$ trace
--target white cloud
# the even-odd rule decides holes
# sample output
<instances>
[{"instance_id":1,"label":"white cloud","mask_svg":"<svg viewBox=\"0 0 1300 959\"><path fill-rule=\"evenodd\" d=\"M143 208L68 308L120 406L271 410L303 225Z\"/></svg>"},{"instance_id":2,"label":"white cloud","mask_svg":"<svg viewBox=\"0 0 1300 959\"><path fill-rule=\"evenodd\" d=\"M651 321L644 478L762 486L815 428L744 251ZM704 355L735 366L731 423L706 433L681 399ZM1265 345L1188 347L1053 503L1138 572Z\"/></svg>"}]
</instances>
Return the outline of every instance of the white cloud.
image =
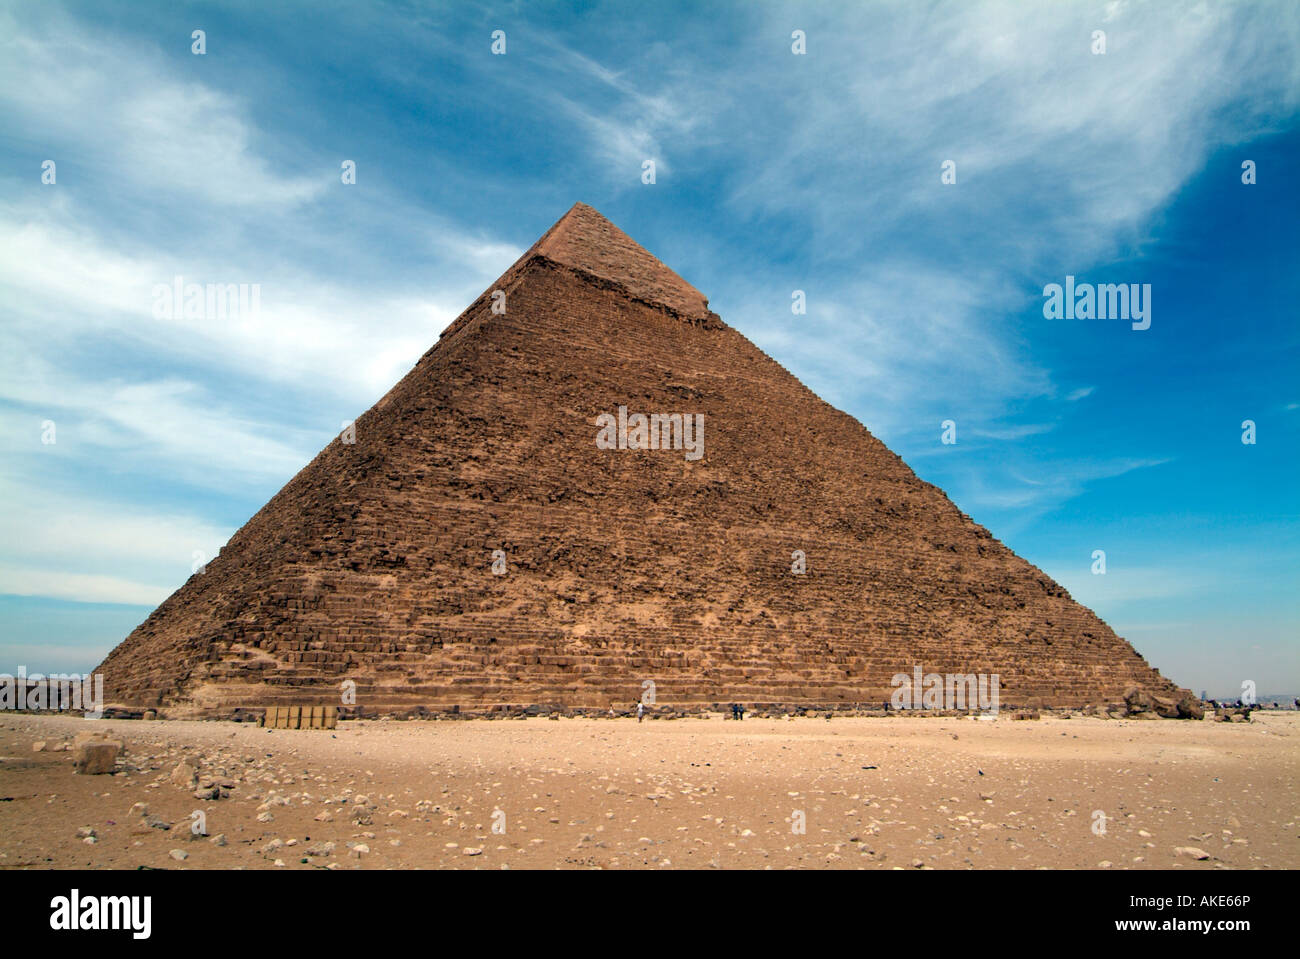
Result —
<instances>
[{"instance_id":1,"label":"white cloud","mask_svg":"<svg viewBox=\"0 0 1300 959\"><path fill-rule=\"evenodd\" d=\"M977 437L986 438L998 441L1012 441L1049 432L1055 428L1055 424L1021 424L995 429L982 429L977 427L969 430L969 434Z\"/></svg>"},{"instance_id":2,"label":"white cloud","mask_svg":"<svg viewBox=\"0 0 1300 959\"><path fill-rule=\"evenodd\" d=\"M77 160L80 151L56 149L75 143L93 143L102 176L185 196L187 201L265 209L306 203L329 185L333 170L322 169L320 176L287 176L277 172L256 150L257 131L244 117L247 105L207 85L178 77L156 47L123 42L104 32L89 34L60 15L47 22L18 22L12 12L0 12L0 97L0 106L19 122L39 127L46 147L57 159Z\"/></svg>"},{"instance_id":3,"label":"white cloud","mask_svg":"<svg viewBox=\"0 0 1300 959\"><path fill-rule=\"evenodd\" d=\"M1081 494L1093 483L1122 476L1133 471L1162 466L1171 460L1156 458L1129 458L1102 461L1082 460L1020 465L995 476L973 473L967 476L960 489L949 491L965 505L990 509L1045 510Z\"/></svg>"},{"instance_id":4,"label":"white cloud","mask_svg":"<svg viewBox=\"0 0 1300 959\"><path fill-rule=\"evenodd\" d=\"M172 362L226 366L268 381L330 382L339 395L371 401L409 369L460 310L433 300L373 293L334 284L324 277L300 271L218 259L206 262L180 258L161 250L127 251L115 249L77 219L71 207L27 217L0 207L0 291L5 289L14 320L3 334L22 348L9 356L14 363L18 355L99 335L131 340L141 352L164 355ZM152 313L155 285L170 285L176 275L199 284L258 284L261 310L256 318L158 319ZM389 355L391 361L381 366L360 361L357 356ZM486 258L511 252L504 246L474 255Z\"/></svg>"},{"instance_id":5,"label":"white cloud","mask_svg":"<svg viewBox=\"0 0 1300 959\"><path fill-rule=\"evenodd\" d=\"M1015 332L1002 317L980 308L980 281L923 264L889 258L865 266L852 282L828 288L806 284L808 315L795 316L790 313L789 291L771 290L765 303L750 295L727 309L746 319L745 331L762 349L778 355L811 388L835 406L859 411L867 428L892 446L918 436L937 437L941 418L955 417L960 425L982 423L992 431L1011 399L1048 396L1054 391L1047 371L1029 360Z\"/></svg>"},{"instance_id":6,"label":"white cloud","mask_svg":"<svg viewBox=\"0 0 1300 959\"><path fill-rule=\"evenodd\" d=\"M1094 392L1091 386L1064 393L1011 320L1039 299L1042 285L1126 255L1138 262L1160 213L1219 148L1268 133L1300 103L1300 14L1290 5L1111 4L1104 12L1084 2L1037 5L986 1L935 8L918 4L839 6L804 15L810 53L796 58L778 39L789 35L788 10L768 6L740 49L753 70L664 79L669 94L706 90L715 101L712 133L745 146L720 173L731 215L740 223L789 224L800 239L781 251L807 266L786 268L791 287L809 291L809 315L790 317L787 291L709 291L745 324L745 331L833 404L856 411L871 430L909 459L936 455L939 418L954 417L963 438L1024 436L1050 428L1051 409L1034 406L1035 427L1022 424L1026 403L1078 402ZM1092 471L1087 462L1060 464L1065 473L1033 487L995 477L970 478L972 506L1045 508L1082 491ZM1089 42L1105 15L1109 52L1093 57ZM949 158L957 163L957 185L941 184L940 164Z\"/></svg>"},{"instance_id":7,"label":"white cloud","mask_svg":"<svg viewBox=\"0 0 1300 959\"><path fill-rule=\"evenodd\" d=\"M0 592L88 601L156 604L188 577L194 549L211 556L233 531L139 502L138 488L156 478L235 496L248 489L273 489L289 479L348 419L361 413L408 371L464 306L523 251L478 227L463 229L432 213L413 219L409 201L374 183L348 211L356 237L404 232L409 253L429 271L395 282L379 270L360 281L337 278L332 265L356 257L355 245L331 244L312 203L337 185L338 159L296 150L307 177L282 170L283 138L266 136L250 118L250 103L184 75L154 44L82 27L55 10L38 17L0 11L0 114L7 131L59 162L58 185L31 189L11 172L0 193L0 437L7 454L6 501L18 505L0 520ZM154 288L177 277L199 284L258 284L261 312L252 318L160 319L153 314ZM174 214L161 231L140 226L157 208ZM40 423L55 420L59 442L40 446ZM445 278L431 292L429 276Z\"/></svg>"},{"instance_id":8,"label":"white cloud","mask_svg":"<svg viewBox=\"0 0 1300 959\"><path fill-rule=\"evenodd\" d=\"M58 569L37 569L15 564L0 564L0 593L21 596L36 596L80 602L140 605L154 607L160 604L174 589L107 575L73 573Z\"/></svg>"},{"instance_id":9,"label":"white cloud","mask_svg":"<svg viewBox=\"0 0 1300 959\"><path fill-rule=\"evenodd\" d=\"M582 103L558 91L560 84L544 83L538 89L524 88L520 93L537 95L573 120L586 140L588 150L604 162L609 183L638 189L643 160L654 160L657 178L674 173L674 165L664 146L665 140L699 146L698 132L718 105L716 100L706 106L705 99L720 92L684 84L676 71L657 69L649 71L654 79L646 86L636 83L627 69L613 69L547 35L540 36L543 45L548 51L545 68L564 76L566 88L576 86L584 92ZM648 48L651 59L661 56L663 50L652 44Z\"/></svg>"},{"instance_id":10,"label":"white cloud","mask_svg":"<svg viewBox=\"0 0 1300 959\"><path fill-rule=\"evenodd\" d=\"M49 597L81 601L156 605L190 576L197 551L210 561L234 532L187 514L153 510L92 495L74 496L48 492L41 493L7 479L0 483L5 502L22 502L23 508L0 512L0 540L6 544L5 559L0 564L0 593Z\"/></svg>"},{"instance_id":11,"label":"white cloud","mask_svg":"<svg viewBox=\"0 0 1300 959\"><path fill-rule=\"evenodd\" d=\"M1176 571L1165 568L1130 568L1109 570L1105 575L1090 572L1091 559L1085 556L1081 561L1071 565L1053 564L1043 567L1049 576L1064 586L1075 600L1092 609L1111 608L1123 603L1145 603L1194 593L1210 583L1210 578L1203 577L1198 581L1188 577L1184 571Z\"/></svg>"},{"instance_id":12,"label":"white cloud","mask_svg":"<svg viewBox=\"0 0 1300 959\"><path fill-rule=\"evenodd\" d=\"M38 409L56 424L56 444L60 452L81 452L87 461L109 462L117 456L144 457L148 463L198 484L228 488L236 478L289 477L314 454L303 431L266 421L246 421L232 403L194 383L174 378L135 382L81 380L49 371L46 376L7 380L0 396ZM0 415L11 448L41 451L33 419L8 411ZM26 433L30 442L24 444L17 438ZM274 435L277 430L294 444Z\"/></svg>"}]
</instances>

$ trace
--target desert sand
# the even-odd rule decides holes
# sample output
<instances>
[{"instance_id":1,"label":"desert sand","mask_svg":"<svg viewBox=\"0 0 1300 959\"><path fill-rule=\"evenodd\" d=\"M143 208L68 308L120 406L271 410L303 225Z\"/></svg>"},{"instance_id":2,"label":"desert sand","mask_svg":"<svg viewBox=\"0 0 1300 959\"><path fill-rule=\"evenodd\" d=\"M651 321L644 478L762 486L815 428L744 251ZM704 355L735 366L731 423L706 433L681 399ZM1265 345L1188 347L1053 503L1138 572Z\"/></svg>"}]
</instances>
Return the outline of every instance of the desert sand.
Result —
<instances>
[{"instance_id":1,"label":"desert sand","mask_svg":"<svg viewBox=\"0 0 1300 959\"><path fill-rule=\"evenodd\" d=\"M335 730L268 730L248 723L102 720L93 725L123 739L127 749L112 775L75 775L68 743L92 723L72 716L5 715L0 721L0 867L41 869L748 868L900 868L1275 869L1300 867L1300 824L1296 806L1300 751L1300 713L1258 712L1253 723L1109 720L1048 714L1036 721L916 717L674 720L348 721ZM198 800L182 763L194 766L201 781L227 785L225 798ZM193 835L191 815L203 811L207 835Z\"/></svg>"}]
</instances>

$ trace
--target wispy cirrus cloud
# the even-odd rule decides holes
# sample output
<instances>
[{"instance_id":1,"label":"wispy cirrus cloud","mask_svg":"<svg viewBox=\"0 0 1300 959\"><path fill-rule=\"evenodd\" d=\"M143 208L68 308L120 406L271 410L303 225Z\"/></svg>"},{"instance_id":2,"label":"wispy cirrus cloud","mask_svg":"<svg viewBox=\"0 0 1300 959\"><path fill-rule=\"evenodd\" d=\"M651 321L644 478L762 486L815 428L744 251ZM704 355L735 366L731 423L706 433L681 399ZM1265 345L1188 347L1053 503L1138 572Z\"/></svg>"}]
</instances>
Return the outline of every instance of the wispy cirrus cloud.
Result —
<instances>
[{"instance_id":1,"label":"wispy cirrus cloud","mask_svg":"<svg viewBox=\"0 0 1300 959\"><path fill-rule=\"evenodd\" d=\"M246 118L246 103L204 84L177 76L155 44L122 40L104 32L89 33L54 8L49 19L17 16L15 11L0 11L0 106L14 127L40 130L41 147L65 158L65 182L74 180L73 169L100 182L131 183L152 193L222 206L234 205L265 210L304 203L320 195L329 183L325 175L293 175L282 172L258 150L266 136ZM85 163L75 144L95 144L94 163Z\"/></svg>"},{"instance_id":2,"label":"wispy cirrus cloud","mask_svg":"<svg viewBox=\"0 0 1300 959\"><path fill-rule=\"evenodd\" d=\"M5 511L0 517L0 539L11 545L0 563L0 594L50 597L88 602L156 605L191 575L195 562L211 559L234 531L185 513L163 511L102 496L96 500L46 491L36 493L29 487L6 479L0 486L7 501L22 501L24 509Z\"/></svg>"},{"instance_id":3,"label":"wispy cirrus cloud","mask_svg":"<svg viewBox=\"0 0 1300 959\"><path fill-rule=\"evenodd\" d=\"M58 161L58 183L42 187L38 162L0 172L0 293L6 320L0 327L0 417L10 502L25 504L6 520L0 592L92 602L155 604L185 579L193 549L212 555L233 530L136 498L160 476L176 488L228 497L252 490L260 498L292 476L338 429L401 378L468 301L522 251L481 224L459 226L433 213L415 225L388 184L368 187L374 202L349 211L351 225L380 236L402 230L412 257L424 259L442 279L434 285L409 272L397 282L375 270L362 283L338 278L335 261L367 252L338 246L323 260L317 238L336 213L325 201L340 190L338 158L315 149L297 152L298 173L286 172L280 139L255 124L248 101L188 76L150 40L91 29L53 6L47 18L30 9L0 12L0 110L8 141ZM160 318L153 311L156 288L179 278L201 284L257 284L261 297L258 315ZM46 420L56 426L57 443L41 443Z\"/></svg>"},{"instance_id":4,"label":"wispy cirrus cloud","mask_svg":"<svg viewBox=\"0 0 1300 959\"><path fill-rule=\"evenodd\" d=\"M1041 463L1031 468L1022 463L1006 467L991 476L980 473L968 473L966 482L958 492L961 500L977 507L1021 510L1026 517L1051 508L1082 493L1093 483L1120 477L1133 472L1167 465L1171 460L1163 458L1099 460L1082 459Z\"/></svg>"}]
</instances>

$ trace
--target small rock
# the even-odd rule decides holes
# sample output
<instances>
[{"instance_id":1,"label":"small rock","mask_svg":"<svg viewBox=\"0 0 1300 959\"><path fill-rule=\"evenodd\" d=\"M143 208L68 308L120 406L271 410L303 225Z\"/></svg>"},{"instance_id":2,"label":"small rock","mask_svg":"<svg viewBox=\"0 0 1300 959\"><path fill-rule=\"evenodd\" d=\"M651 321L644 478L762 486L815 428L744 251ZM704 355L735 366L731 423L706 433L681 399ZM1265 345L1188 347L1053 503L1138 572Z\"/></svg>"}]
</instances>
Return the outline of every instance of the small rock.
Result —
<instances>
[{"instance_id":1,"label":"small rock","mask_svg":"<svg viewBox=\"0 0 1300 959\"><path fill-rule=\"evenodd\" d=\"M1207 860L1211 858L1210 854L1197 847L1175 847L1175 855L1184 856L1199 860Z\"/></svg>"},{"instance_id":2,"label":"small rock","mask_svg":"<svg viewBox=\"0 0 1300 959\"><path fill-rule=\"evenodd\" d=\"M481 847L468 847L463 850L463 854L469 856L477 856L482 854L483 850Z\"/></svg>"},{"instance_id":3,"label":"small rock","mask_svg":"<svg viewBox=\"0 0 1300 959\"><path fill-rule=\"evenodd\" d=\"M189 854L183 850L179 849L174 849L169 852L170 858L177 861L183 861L187 859Z\"/></svg>"},{"instance_id":4,"label":"small rock","mask_svg":"<svg viewBox=\"0 0 1300 959\"><path fill-rule=\"evenodd\" d=\"M41 752L45 750L47 745L45 741L37 741L33 743L32 748L34 752Z\"/></svg>"},{"instance_id":5,"label":"small rock","mask_svg":"<svg viewBox=\"0 0 1300 959\"><path fill-rule=\"evenodd\" d=\"M198 774L196 768L187 762L182 762L174 768L171 774L171 782L180 787L192 789L196 787Z\"/></svg>"},{"instance_id":6,"label":"small rock","mask_svg":"<svg viewBox=\"0 0 1300 959\"><path fill-rule=\"evenodd\" d=\"M209 838L209 842L217 846L222 847L227 845L227 840L225 834L218 834Z\"/></svg>"}]
</instances>

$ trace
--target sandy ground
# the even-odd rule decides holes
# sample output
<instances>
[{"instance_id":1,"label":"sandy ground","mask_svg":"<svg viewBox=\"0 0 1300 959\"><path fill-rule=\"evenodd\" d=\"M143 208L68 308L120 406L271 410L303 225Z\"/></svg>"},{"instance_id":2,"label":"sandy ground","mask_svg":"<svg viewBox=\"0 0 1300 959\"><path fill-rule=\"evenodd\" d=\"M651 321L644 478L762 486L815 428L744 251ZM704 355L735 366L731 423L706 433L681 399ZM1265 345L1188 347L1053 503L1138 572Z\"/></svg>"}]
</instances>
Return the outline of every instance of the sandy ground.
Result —
<instances>
[{"instance_id":1,"label":"sandy ground","mask_svg":"<svg viewBox=\"0 0 1300 959\"><path fill-rule=\"evenodd\" d=\"M937 719L694 719L651 721L583 719L439 722L347 722L334 731L269 730L234 723L107 721L94 724L123 738L128 748L114 775L74 775L71 753L58 748L91 724L79 718L9 714L0 719L0 868L754 868L1296 868L1300 863L1297 775L1300 770L1300 713L1257 713L1254 724L1047 718L1037 721ZM170 775L183 759L207 776L234 783L228 798L202 802ZM190 817L204 812L208 836L193 836ZM1209 855L1204 861L1175 849L1191 846Z\"/></svg>"}]
</instances>

